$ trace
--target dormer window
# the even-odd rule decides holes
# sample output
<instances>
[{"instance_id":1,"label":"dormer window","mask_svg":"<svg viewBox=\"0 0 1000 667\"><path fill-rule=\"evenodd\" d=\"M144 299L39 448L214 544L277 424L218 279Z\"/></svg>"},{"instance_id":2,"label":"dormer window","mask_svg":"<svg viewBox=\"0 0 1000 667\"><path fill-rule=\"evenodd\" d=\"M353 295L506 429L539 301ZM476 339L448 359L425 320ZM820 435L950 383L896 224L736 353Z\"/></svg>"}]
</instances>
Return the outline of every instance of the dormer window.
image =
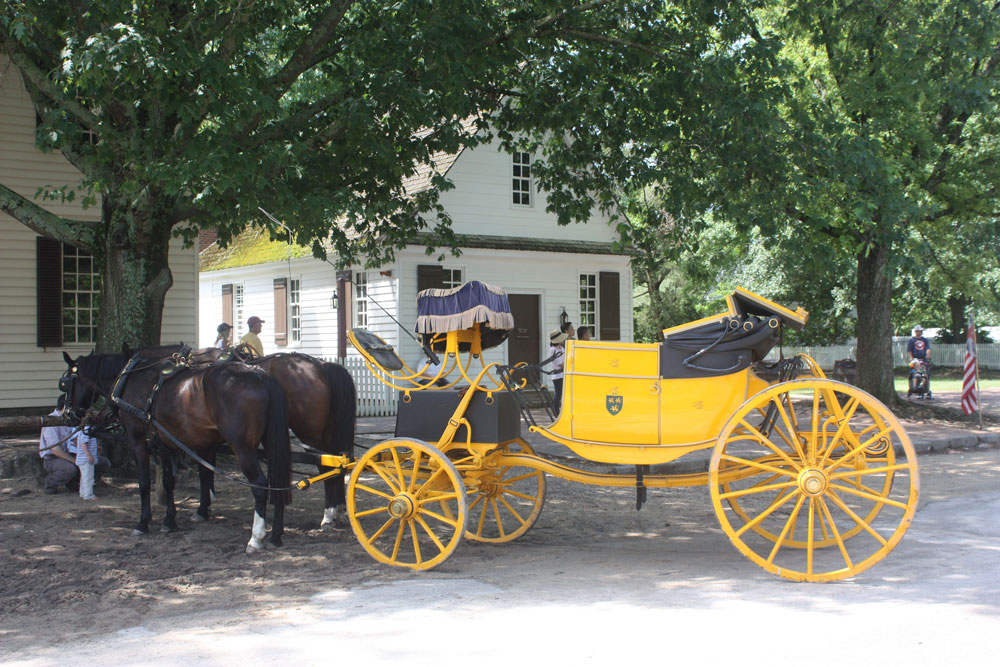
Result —
<instances>
[{"instance_id":1,"label":"dormer window","mask_svg":"<svg viewBox=\"0 0 1000 667\"><path fill-rule=\"evenodd\" d=\"M533 205L532 196L531 154L526 152L514 152L512 155L512 202L514 206L524 206L529 207Z\"/></svg>"}]
</instances>

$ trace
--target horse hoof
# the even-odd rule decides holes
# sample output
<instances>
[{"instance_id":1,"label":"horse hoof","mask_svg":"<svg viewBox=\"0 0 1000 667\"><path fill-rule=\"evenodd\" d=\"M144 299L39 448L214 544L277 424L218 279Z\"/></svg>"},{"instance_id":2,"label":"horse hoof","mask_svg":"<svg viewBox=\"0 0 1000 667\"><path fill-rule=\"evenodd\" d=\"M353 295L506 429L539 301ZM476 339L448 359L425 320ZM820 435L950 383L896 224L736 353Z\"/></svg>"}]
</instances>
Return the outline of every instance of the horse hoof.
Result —
<instances>
[{"instance_id":1,"label":"horse hoof","mask_svg":"<svg viewBox=\"0 0 1000 667\"><path fill-rule=\"evenodd\" d=\"M172 526L167 526L163 525L165 526L161 526L160 531L162 533L171 533L176 531L177 527L176 526L170 527Z\"/></svg>"},{"instance_id":2,"label":"horse hoof","mask_svg":"<svg viewBox=\"0 0 1000 667\"><path fill-rule=\"evenodd\" d=\"M192 515L191 520L193 522L206 522L209 518L198 513L196 513Z\"/></svg>"},{"instance_id":3,"label":"horse hoof","mask_svg":"<svg viewBox=\"0 0 1000 667\"><path fill-rule=\"evenodd\" d=\"M143 530L138 528L135 528L132 533L132 535L136 537L146 535L148 531Z\"/></svg>"},{"instance_id":4,"label":"horse hoof","mask_svg":"<svg viewBox=\"0 0 1000 667\"><path fill-rule=\"evenodd\" d=\"M264 550L264 545L256 546L252 544L248 544L245 550L246 555L251 555L256 554Z\"/></svg>"},{"instance_id":5,"label":"horse hoof","mask_svg":"<svg viewBox=\"0 0 1000 667\"><path fill-rule=\"evenodd\" d=\"M280 548L284 546L281 538L280 538L275 539L273 538L269 540L270 545L277 548Z\"/></svg>"}]
</instances>

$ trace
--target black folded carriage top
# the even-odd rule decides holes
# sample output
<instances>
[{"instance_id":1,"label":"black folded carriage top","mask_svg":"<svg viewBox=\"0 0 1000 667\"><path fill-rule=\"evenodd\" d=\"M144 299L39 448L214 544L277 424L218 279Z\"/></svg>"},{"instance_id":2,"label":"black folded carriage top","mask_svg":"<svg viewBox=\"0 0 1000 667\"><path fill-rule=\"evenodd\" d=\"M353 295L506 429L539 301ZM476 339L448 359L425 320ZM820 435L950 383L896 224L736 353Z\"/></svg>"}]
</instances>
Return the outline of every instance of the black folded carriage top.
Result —
<instances>
[{"instance_id":1,"label":"black folded carriage top","mask_svg":"<svg viewBox=\"0 0 1000 667\"><path fill-rule=\"evenodd\" d=\"M741 288L737 288L727 299L728 312L665 330L660 356L660 374L663 379L719 376L742 371L753 363L761 361L778 341L781 327L785 325L799 331L808 319L808 313L801 308L792 311Z\"/></svg>"}]
</instances>

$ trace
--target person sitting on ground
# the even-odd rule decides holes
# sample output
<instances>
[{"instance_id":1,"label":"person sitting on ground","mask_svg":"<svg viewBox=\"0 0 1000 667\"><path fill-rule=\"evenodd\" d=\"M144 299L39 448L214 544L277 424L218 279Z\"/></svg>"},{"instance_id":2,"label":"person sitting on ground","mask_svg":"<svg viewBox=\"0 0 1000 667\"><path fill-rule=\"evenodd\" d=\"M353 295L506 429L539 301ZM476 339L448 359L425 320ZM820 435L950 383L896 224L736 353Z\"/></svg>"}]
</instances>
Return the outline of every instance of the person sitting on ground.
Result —
<instances>
[{"instance_id":1,"label":"person sitting on ground","mask_svg":"<svg viewBox=\"0 0 1000 667\"><path fill-rule=\"evenodd\" d=\"M217 338L214 344L214 347L220 349L228 349L231 345L231 337L233 326L224 322L217 327Z\"/></svg>"},{"instance_id":2,"label":"person sitting on ground","mask_svg":"<svg viewBox=\"0 0 1000 667\"><path fill-rule=\"evenodd\" d=\"M62 486L72 491L77 491L79 487L80 471L76 464L77 449L76 444L77 434L74 428L61 425L43 427L40 434L39 453L43 461L43 466L47 473L44 490L45 494L56 494ZM110 468L110 460L102 456L98 456L95 462L94 473L95 480L100 479ZM61 417L65 414L65 396L60 396L56 409L49 415Z\"/></svg>"},{"instance_id":3,"label":"person sitting on ground","mask_svg":"<svg viewBox=\"0 0 1000 667\"><path fill-rule=\"evenodd\" d=\"M263 347L259 335L265 321L256 316L251 316L247 321L249 332L242 337L240 341L240 345L245 345L252 350L255 357L264 357Z\"/></svg>"}]
</instances>

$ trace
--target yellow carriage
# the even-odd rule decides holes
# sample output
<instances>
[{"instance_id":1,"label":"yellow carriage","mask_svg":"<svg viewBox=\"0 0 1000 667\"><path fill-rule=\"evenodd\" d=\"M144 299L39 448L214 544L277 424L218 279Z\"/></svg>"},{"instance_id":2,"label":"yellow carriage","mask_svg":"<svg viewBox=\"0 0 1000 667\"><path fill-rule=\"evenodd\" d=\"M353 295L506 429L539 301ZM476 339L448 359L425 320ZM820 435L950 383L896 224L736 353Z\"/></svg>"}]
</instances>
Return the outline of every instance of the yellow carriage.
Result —
<instances>
[{"instance_id":1,"label":"yellow carriage","mask_svg":"<svg viewBox=\"0 0 1000 667\"><path fill-rule=\"evenodd\" d=\"M378 378L401 392L395 437L371 448L355 462L329 457L327 464L350 470L347 514L362 546L381 563L427 570L448 559L462 540L504 543L525 534L539 517L545 499L545 474L587 484L637 488L637 508L648 488L707 485L722 530L745 556L770 572L798 581L836 580L855 575L882 559L899 541L912 520L918 497L918 470L912 444L897 419L879 400L853 386L827 379L816 363L804 354L767 365L762 360L780 339L782 328L802 329L809 315L801 308L793 311L740 288L729 296L727 312L663 331L664 342L647 344L570 340L566 344L563 413L538 421L527 400L530 390L540 388L544 366L485 364L482 351L503 341L513 325L503 291L475 282L454 290L424 290L418 328L429 356L442 355L441 363L409 367L383 340L364 330L352 330L350 338ZM564 446L585 460L636 467L634 474L608 474L570 466L537 455L522 435L522 420L531 432ZM701 451L708 471L696 474L671 474L665 464ZM437 312L438 299L459 302L460 312Z\"/></svg>"}]
</instances>

